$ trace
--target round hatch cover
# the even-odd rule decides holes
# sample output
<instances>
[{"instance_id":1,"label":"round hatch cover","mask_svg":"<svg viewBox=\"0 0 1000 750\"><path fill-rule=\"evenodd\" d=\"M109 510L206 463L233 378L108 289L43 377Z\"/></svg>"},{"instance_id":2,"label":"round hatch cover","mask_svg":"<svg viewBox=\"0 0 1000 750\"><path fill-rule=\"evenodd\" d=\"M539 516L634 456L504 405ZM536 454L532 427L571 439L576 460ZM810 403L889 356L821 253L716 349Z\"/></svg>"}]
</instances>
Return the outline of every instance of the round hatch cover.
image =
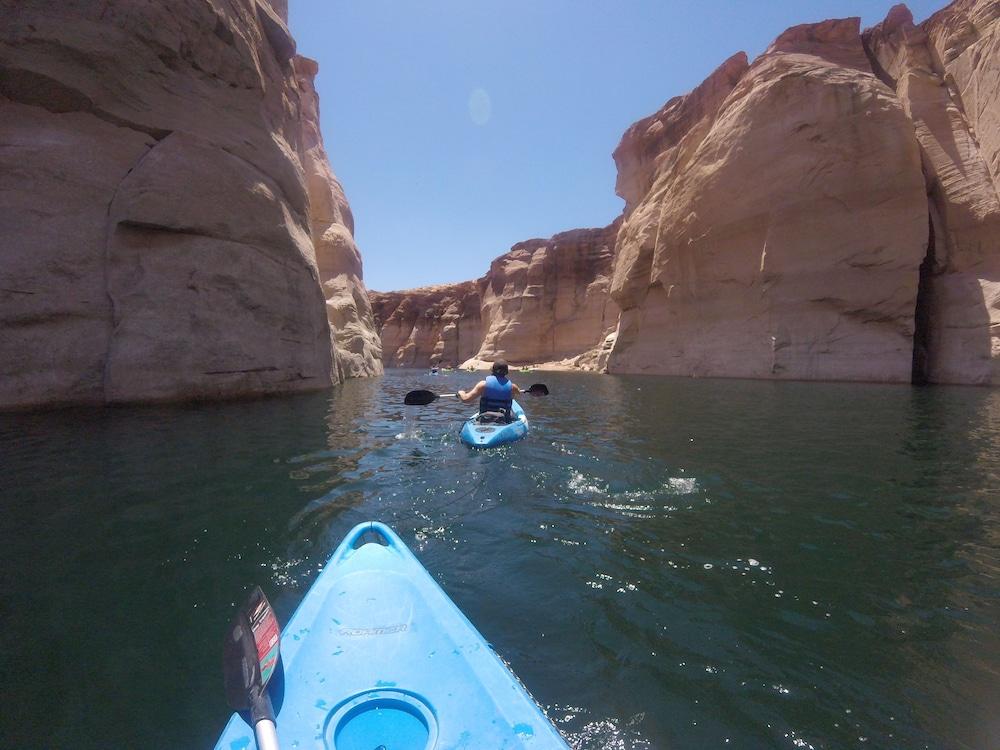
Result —
<instances>
[{"instance_id":1,"label":"round hatch cover","mask_svg":"<svg viewBox=\"0 0 1000 750\"><path fill-rule=\"evenodd\" d=\"M397 690L372 690L355 696L334 709L327 724L325 735L326 745L332 750L428 750L434 747L437 737L437 726L430 708L417 695Z\"/></svg>"}]
</instances>

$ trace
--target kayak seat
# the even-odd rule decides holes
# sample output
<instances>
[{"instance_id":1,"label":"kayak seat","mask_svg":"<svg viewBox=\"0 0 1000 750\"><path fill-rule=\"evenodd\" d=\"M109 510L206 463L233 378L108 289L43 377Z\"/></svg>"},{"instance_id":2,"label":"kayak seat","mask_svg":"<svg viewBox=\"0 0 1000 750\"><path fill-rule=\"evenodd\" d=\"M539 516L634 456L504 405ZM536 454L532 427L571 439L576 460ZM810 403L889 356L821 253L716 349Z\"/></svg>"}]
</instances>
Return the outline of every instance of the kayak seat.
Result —
<instances>
[{"instance_id":1,"label":"kayak seat","mask_svg":"<svg viewBox=\"0 0 1000 750\"><path fill-rule=\"evenodd\" d=\"M479 423L495 423L506 424L513 421L510 411L486 411L478 414L475 420Z\"/></svg>"}]
</instances>

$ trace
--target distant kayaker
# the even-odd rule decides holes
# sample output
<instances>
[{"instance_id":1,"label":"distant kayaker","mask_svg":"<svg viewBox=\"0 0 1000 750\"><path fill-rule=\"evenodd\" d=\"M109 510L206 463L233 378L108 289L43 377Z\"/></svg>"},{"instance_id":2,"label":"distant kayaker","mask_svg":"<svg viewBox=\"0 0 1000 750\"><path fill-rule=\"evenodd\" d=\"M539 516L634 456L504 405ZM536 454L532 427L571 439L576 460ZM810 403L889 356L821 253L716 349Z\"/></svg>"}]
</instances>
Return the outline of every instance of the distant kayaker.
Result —
<instances>
[{"instance_id":1,"label":"distant kayaker","mask_svg":"<svg viewBox=\"0 0 1000 750\"><path fill-rule=\"evenodd\" d=\"M492 366L492 374L478 383L469 391L458 390L458 395L461 400L467 403L479 398L479 414L496 413L502 414L505 421L512 421L511 411L513 398L522 394L521 389L508 379L508 364L502 359L497 359Z\"/></svg>"}]
</instances>

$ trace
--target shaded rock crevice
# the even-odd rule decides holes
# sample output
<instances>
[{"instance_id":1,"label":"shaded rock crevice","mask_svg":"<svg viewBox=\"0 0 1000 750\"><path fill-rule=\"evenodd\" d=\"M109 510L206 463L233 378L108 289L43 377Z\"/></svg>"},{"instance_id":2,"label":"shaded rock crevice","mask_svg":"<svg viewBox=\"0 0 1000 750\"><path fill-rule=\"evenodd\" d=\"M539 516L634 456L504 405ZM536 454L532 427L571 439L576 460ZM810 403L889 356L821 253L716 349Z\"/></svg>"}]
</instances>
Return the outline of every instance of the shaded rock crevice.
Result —
<instances>
[{"instance_id":1,"label":"shaded rock crevice","mask_svg":"<svg viewBox=\"0 0 1000 750\"><path fill-rule=\"evenodd\" d=\"M894 81L894 90L909 118L920 150L929 204L931 249L921 267L914 348L913 382L991 384L1000 383L998 369L1000 312L994 302L1000 297L1000 200L997 188L997 160L1000 155L1000 139L996 97L984 100L982 91L996 88L1000 82L998 4L981 0L957 0L918 26L904 4L894 7L882 23L864 32L864 42L875 60Z\"/></svg>"},{"instance_id":2,"label":"shaded rock crevice","mask_svg":"<svg viewBox=\"0 0 1000 750\"><path fill-rule=\"evenodd\" d=\"M928 234L927 253L919 268L919 276L918 289L914 314L913 355L911 377L911 383L915 385L928 385L931 381L930 363L931 359L931 332L933 309L933 291L932 276L934 272L936 246L934 220L929 210L928 215Z\"/></svg>"},{"instance_id":3,"label":"shaded rock crevice","mask_svg":"<svg viewBox=\"0 0 1000 750\"><path fill-rule=\"evenodd\" d=\"M108 202L105 214L105 221L102 266L103 291L107 301L107 336L102 349L103 359L101 367L101 400L106 403L108 399L109 365L111 360L110 351L118 318L116 308L116 300L109 281L109 272L111 260L111 237L115 227L112 217L112 210L121 187L132 173L136 170L155 148L162 139L157 139L156 143L151 144L136 160L128 169L115 186Z\"/></svg>"},{"instance_id":4,"label":"shaded rock crevice","mask_svg":"<svg viewBox=\"0 0 1000 750\"><path fill-rule=\"evenodd\" d=\"M118 116L99 107L83 92L36 71L21 69L4 65L3 74L0 78L0 95L22 104L39 107L54 114L62 114L74 112L86 113L111 124L144 133L157 140L161 140L170 134L171 130L154 127Z\"/></svg>"}]
</instances>

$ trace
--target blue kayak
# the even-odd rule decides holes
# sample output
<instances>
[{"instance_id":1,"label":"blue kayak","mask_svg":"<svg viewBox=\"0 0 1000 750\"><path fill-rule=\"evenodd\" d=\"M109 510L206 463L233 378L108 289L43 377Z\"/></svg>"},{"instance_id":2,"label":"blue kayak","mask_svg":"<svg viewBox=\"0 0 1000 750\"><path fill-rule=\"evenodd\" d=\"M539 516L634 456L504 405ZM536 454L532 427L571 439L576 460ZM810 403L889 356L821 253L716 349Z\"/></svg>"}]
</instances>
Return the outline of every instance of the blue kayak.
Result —
<instances>
[{"instance_id":1,"label":"blue kayak","mask_svg":"<svg viewBox=\"0 0 1000 750\"><path fill-rule=\"evenodd\" d=\"M517 441L525 437L528 433L528 420L522 408L515 399L512 408L512 412L515 418L511 423L478 422L478 413L473 415L465 422L460 435L462 442L472 447L481 448L487 448Z\"/></svg>"},{"instance_id":2,"label":"blue kayak","mask_svg":"<svg viewBox=\"0 0 1000 750\"><path fill-rule=\"evenodd\" d=\"M268 687L275 708L277 733L281 748L337 750L430 750L435 748L569 750L565 742L513 674L393 531L381 523L369 522L356 526L339 546L286 626L281 637L281 665ZM247 750L256 747L253 729L241 714L234 714L220 737L215 750Z\"/></svg>"}]
</instances>

